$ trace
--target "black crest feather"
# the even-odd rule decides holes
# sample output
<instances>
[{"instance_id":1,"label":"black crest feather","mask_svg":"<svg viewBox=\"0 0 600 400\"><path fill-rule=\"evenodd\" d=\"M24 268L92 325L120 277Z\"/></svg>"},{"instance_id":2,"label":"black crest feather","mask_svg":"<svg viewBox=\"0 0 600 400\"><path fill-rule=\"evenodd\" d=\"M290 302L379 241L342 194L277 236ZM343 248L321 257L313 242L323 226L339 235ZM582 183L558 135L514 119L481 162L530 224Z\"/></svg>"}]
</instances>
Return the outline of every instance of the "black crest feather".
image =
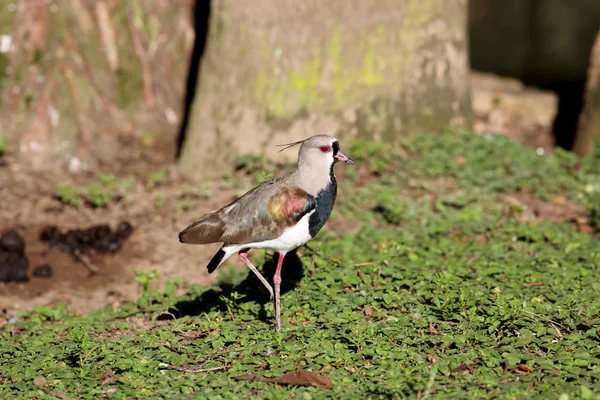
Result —
<instances>
[{"instance_id":1,"label":"black crest feather","mask_svg":"<svg viewBox=\"0 0 600 400\"><path fill-rule=\"evenodd\" d=\"M299 141L285 144L279 144L275 146L282 147L283 145L283 148L278 152L281 152L292 147L300 144L307 140L308 139L304 139Z\"/></svg>"}]
</instances>

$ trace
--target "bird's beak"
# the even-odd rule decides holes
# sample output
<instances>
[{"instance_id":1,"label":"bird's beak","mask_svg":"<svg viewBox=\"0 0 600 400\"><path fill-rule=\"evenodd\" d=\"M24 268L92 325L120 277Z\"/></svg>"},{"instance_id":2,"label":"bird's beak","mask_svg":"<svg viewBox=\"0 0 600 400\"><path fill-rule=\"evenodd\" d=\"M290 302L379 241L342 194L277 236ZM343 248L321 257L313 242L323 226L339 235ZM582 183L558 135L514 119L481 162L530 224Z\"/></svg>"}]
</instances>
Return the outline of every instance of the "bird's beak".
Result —
<instances>
[{"instance_id":1,"label":"bird's beak","mask_svg":"<svg viewBox=\"0 0 600 400\"><path fill-rule=\"evenodd\" d=\"M337 152L334 157L338 160L341 161L351 164L354 164L354 161L346 156L340 152Z\"/></svg>"}]
</instances>

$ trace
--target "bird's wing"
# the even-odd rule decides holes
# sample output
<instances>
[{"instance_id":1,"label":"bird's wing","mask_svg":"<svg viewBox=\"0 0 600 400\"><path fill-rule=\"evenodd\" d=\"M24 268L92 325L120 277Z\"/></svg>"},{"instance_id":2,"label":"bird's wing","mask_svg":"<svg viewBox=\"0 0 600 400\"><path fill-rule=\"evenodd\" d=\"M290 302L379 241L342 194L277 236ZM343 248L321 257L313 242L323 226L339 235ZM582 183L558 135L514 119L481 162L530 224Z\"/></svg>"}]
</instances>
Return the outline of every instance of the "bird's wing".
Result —
<instances>
[{"instance_id":1,"label":"bird's wing","mask_svg":"<svg viewBox=\"0 0 600 400\"><path fill-rule=\"evenodd\" d=\"M179 238L183 243L200 244L219 242L239 244L264 241L278 238L286 228L294 225L305 215L314 209L316 204L314 197L297 187L284 185L281 178L276 178L264 182L230 204L218 210L205 215L193 223L180 233Z\"/></svg>"}]
</instances>

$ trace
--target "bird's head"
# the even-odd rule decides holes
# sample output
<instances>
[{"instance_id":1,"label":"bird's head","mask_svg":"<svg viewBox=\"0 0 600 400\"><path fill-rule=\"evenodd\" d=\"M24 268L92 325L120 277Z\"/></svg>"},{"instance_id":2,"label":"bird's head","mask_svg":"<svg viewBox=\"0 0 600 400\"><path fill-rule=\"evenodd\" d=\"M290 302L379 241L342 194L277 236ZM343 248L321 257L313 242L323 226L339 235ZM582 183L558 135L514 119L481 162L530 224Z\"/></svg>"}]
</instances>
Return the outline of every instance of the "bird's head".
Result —
<instances>
[{"instance_id":1,"label":"bird's head","mask_svg":"<svg viewBox=\"0 0 600 400\"><path fill-rule=\"evenodd\" d=\"M331 170L334 164L340 161L351 164L355 162L341 152L339 142L336 138L326 135L316 135L302 141L288 144L284 149L295 145L300 144L298 163L299 167L308 167L311 169L317 168L327 171Z\"/></svg>"}]
</instances>

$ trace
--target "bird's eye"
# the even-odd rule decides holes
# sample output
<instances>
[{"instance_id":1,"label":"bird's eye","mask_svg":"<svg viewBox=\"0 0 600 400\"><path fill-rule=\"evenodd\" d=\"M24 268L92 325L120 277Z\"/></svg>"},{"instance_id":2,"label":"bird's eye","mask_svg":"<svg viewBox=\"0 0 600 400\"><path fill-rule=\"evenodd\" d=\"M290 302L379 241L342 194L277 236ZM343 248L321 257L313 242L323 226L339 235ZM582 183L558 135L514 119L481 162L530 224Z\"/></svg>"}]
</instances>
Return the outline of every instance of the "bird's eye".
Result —
<instances>
[{"instance_id":1,"label":"bird's eye","mask_svg":"<svg viewBox=\"0 0 600 400\"><path fill-rule=\"evenodd\" d=\"M321 146L320 149L321 152L326 153L330 151L331 150L329 146Z\"/></svg>"}]
</instances>

